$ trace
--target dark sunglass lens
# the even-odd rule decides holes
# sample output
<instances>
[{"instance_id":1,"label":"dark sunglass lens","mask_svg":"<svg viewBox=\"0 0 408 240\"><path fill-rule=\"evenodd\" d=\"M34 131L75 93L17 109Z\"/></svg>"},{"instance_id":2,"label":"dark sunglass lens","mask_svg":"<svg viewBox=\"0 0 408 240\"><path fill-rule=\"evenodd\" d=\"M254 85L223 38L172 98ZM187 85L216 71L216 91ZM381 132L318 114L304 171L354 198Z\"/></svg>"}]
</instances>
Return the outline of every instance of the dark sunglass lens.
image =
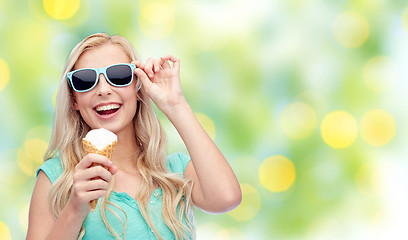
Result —
<instances>
[{"instance_id":1,"label":"dark sunglass lens","mask_svg":"<svg viewBox=\"0 0 408 240\"><path fill-rule=\"evenodd\" d=\"M92 70L86 69L75 72L72 76L72 83L76 90L81 91L87 90L91 88L95 84L96 78L96 72Z\"/></svg>"},{"instance_id":2,"label":"dark sunglass lens","mask_svg":"<svg viewBox=\"0 0 408 240\"><path fill-rule=\"evenodd\" d=\"M133 74L130 67L126 65L118 65L110 67L109 67L106 72L109 79L113 84L121 86L122 85L126 85L130 83L132 79L132 74Z\"/></svg>"}]
</instances>

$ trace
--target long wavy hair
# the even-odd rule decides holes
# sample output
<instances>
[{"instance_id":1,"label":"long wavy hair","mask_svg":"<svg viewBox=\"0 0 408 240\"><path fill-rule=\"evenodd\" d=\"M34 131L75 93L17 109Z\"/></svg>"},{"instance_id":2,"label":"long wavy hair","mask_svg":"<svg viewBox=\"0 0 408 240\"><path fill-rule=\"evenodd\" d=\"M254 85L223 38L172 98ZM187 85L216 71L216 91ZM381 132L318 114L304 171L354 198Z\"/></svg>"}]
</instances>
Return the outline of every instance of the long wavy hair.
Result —
<instances>
[{"instance_id":1,"label":"long wavy hair","mask_svg":"<svg viewBox=\"0 0 408 240\"><path fill-rule=\"evenodd\" d=\"M150 99L142 87L138 93L138 108L133 120L136 140L140 146L140 153L137 158L136 165L143 179L136 197L142 215L149 226L153 231L157 238L162 239L154 225L148 211L147 205L151 195L151 186L156 183L163 191L162 199L163 203L162 214L165 223L173 233L177 239L195 238L191 193L192 189L192 181L184 179L177 174L170 173L166 167L166 140L164 132L154 111ZM85 155L82 145L82 139L91 128L84 121L79 112L75 110L73 93L67 82L66 75L71 70L82 53L90 49L97 48L106 44L113 44L122 48L129 58L129 62L139 59L134 48L124 37L117 35L113 36L103 33L98 33L89 36L76 45L69 56L62 75L57 96L54 124L50 144L44 157L45 160L59 156L62 164L63 172L51 187L49 195L49 201L53 216L57 218L66 204L70 195L73 182L74 169L77 164ZM113 177L106 195L103 199L100 210L105 225L111 235L120 240L121 234L126 239L127 218L125 223L121 220L123 227L123 232L119 234L114 231L105 216L105 210L112 211L109 206L117 207L108 200L114 185ZM78 238L80 239L84 236L86 229L82 226ZM182 223L184 218L187 224Z\"/></svg>"}]
</instances>

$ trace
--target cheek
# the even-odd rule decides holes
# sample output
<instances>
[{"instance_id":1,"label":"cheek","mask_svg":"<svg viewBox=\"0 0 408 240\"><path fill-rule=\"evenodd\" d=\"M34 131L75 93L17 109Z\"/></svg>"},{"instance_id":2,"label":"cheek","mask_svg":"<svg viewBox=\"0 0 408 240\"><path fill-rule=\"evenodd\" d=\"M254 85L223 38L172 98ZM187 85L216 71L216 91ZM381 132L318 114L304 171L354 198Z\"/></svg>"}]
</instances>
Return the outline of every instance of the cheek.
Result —
<instances>
[{"instance_id":1,"label":"cheek","mask_svg":"<svg viewBox=\"0 0 408 240\"><path fill-rule=\"evenodd\" d=\"M138 94L136 90L136 85L134 81L132 84L128 86L121 89L120 95L124 97L124 98L132 101L136 101L137 100L137 96Z\"/></svg>"},{"instance_id":2,"label":"cheek","mask_svg":"<svg viewBox=\"0 0 408 240\"><path fill-rule=\"evenodd\" d=\"M137 102L138 98L134 87L127 89L127 91L123 91L121 95L124 100L126 101L126 105L131 106L132 111L134 110L136 113L137 109Z\"/></svg>"},{"instance_id":3,"label":"cheek","mask_svg":"<svg viewBox=\"0 0 408 240\"><path fill-rule=\"evenodd\" d=\"M86 93L74 93L74 107L76 111L83 109L90 101L90 100Z\"/></svg>"}]
</instances>

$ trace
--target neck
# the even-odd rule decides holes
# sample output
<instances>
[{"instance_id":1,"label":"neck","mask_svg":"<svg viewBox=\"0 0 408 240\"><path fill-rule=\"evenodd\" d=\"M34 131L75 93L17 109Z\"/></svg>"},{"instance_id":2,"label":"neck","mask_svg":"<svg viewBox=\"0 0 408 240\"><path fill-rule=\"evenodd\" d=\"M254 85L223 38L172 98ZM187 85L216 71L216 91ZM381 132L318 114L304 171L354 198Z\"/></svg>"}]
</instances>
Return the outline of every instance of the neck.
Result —
<instances>
[{"instance_id":1,"label":"neck","mask_svg":"<svg viewBox=\"0 0 408 240\"><path fill-rule=\"evenodd\" d=\"M139 146L137 142L135 133L133 128L117 133L118 141L112 156L112 162L120 169L127 169L134 168L136 164L135 160L139 154L140 150Z\"/></svg>"}]
</instances>

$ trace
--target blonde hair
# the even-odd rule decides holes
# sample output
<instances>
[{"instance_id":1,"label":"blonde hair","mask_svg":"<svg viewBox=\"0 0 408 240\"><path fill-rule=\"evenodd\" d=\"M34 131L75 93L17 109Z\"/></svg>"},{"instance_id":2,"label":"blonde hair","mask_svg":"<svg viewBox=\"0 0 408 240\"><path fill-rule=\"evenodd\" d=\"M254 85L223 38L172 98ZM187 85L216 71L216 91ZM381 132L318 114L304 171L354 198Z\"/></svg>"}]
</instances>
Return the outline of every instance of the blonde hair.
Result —
<instances>
[{"instance_id":1,"label":"blonde hair","mask_svg":"<svg viewBox=\"0 0 408 240\"><path fill-rule=\"evenodd\" d=\"M157 238L162 239L154 225L147 209L147 205L151 195L151 185L156 184L161 188L163 195L162 215L165 223L173 233L177 239L194 238L192 199L191 200L192 181L184 179L177 174L170 173L166 167L166 141L164 132L153 109L150 99L142 87L138 93L138 108L134 120L135 137L140 146L140 153L137 158L136 165L143 179L136 197L142 215L149 226L153 231ZM139 59L132 45L124 38L118 35L113 36L103 33L98 33L89 36L75 46L69 56L61 78L56 103L54 124L50 144L44 158L46 160L59 156L62 164L63 172L51 187L49 197L51 210L56 219L66 204L71 191L75 166L85 155L81 142L90 128L83 120L78 111L74 109L74 99L72 91L67 83L66 74L73 69L76 62L82 53L90 49L99 47L108 44L114 44L122 48L131 61ZM110 233L118 239L121 234L117 234L110 225L105 216L105 209L112 211L107 204L120 208L108 201L115 181L111 181L108 191L101 204L101 212L105 225ZM86 230L82 227L79 235L81 239ZM123 230L124 239L126 234L127 218ZM183 218L187 220L183 225Z\"/></svg>"}]
</instances>

